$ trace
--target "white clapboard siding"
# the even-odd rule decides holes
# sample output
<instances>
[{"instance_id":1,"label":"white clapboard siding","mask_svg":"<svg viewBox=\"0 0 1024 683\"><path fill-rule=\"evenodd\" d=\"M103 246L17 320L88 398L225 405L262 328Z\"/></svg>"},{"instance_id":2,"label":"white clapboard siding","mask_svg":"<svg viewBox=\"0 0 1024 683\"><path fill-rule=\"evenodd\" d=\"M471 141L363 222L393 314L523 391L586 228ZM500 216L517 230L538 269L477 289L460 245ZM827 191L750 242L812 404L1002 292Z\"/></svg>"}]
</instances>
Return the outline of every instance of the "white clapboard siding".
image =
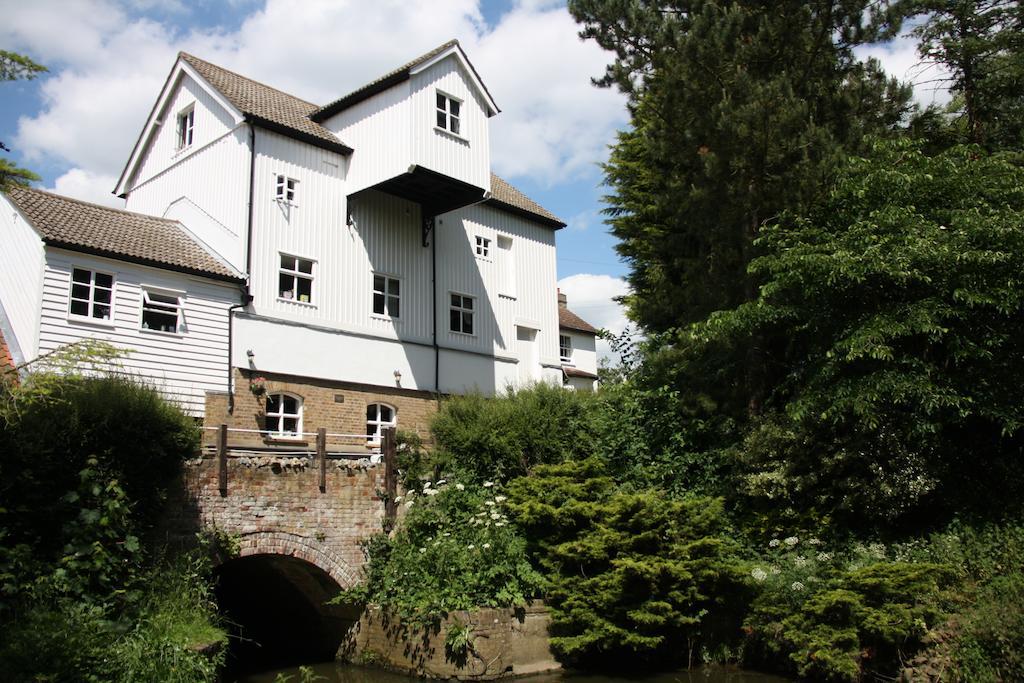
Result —
<instances>
[{"instance_id":1,"label":"white clapboard siding","mask_svg":"<svg viewBox=\"0 0 1024 683\"><path fill-rule=\"evenodd\" d=\"M11 328L14 339L8 339L8 346L21 357L14 358L18 363L33 358L36 354L38 341L39 303L41 299L44 247L42 240L24 217L4 195L0 193L0 232L3 236L3 247L0 251L0 304Z\"/></svg>"},{"instance_id":2,"label":"white clapboard siding","mask_svg":"<svg viewBox=\"0 0 1024 683\"><path fill-rule=\"evenodd\" d=\"M323 126L337 135L342 142L354 150L350 156L346 176L346 193L352 194L406 172L412 162L409 93L409 81L404 81L342 111L323 122Z\"/></svg>"},{"instance_id":3,"label":"white clapboard siding","mask_svg":"<svg viewBox=\"0 0 1024 683\"><path fill-rule=\"evenodd\" d=\"M411 162L484 189L490 190L489 128L486 105L482 97L472 85L459 60L453 55L410 77L410 118L412 151ZM436 127L436 95L438 91L461 101L460 114L460 132L457 137Z\"/></svg>"},{"instance_id":4,"label":"white clapboard siding","mask_svg":"<svg viewBox=\"0 0 1024 683\"><path fill-rule=\"evenodd\" d=\"M172 92L159 116L160 124L155 134L151 136L128 186L132 187L140 185L163 173L167 168L180 162L219 139L235 127L234 116L223 108L209 91L183 72L173 88ZM178 149L178 114L189 107L194 107L193 128L193 142L189 147Z\"/></svg>"},{"instance_id":5,"label":"white clapboard siding","mask_svg":"<svg viewBox=\"0 0 1024 683\"><path fill-rule=\"evenodd\" d=\"M51 249L47 251L42 298L39 353L45 353L64 345L85 339L100 339L128 352L121 363L125 371L153 384L192 415L202 416L206 391L226 391L228 307L238 302L239 290L237 286L181 273L63 250ZM111 324L94 323L73 319L68 313L71 272L74 267L113 273L115 278L114 306ZM182 303L186 332L175 335L141 329L142 286L183 291Z\"/></svg>"}]
</instances>

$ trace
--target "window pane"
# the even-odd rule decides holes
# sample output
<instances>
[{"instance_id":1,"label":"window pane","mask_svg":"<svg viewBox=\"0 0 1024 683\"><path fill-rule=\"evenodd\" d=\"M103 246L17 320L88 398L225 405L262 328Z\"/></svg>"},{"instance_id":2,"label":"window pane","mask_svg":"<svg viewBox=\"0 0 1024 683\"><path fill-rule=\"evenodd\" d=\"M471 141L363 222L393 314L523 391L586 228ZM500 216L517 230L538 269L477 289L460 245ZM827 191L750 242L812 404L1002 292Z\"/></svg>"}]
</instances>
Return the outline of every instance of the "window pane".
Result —
<instances>
[{"instance_id":1,"label":"window pane","mask_svg":"<svg viewBox=\"0 0 1024 683\"><path fill-rule=\"evenodd\" d=\"M72 289L72 298L85 300L89 300L89 286L81 284L73 284Z\"/></svg>"},{"instance_id":2,"label":"window pane","mask_svg":"<svg viewBox=\"0 0 1024 683\"><path fill-rule=\"evenodd\" d=\"M443 95L437 92L436 98L437 108L440 110L446 110L446 104L447 98Z\"/></svg>"},{"instance_id":3,"label":"window pane","mask_svg":"<svg viewBox=\"0 0 1024 683\"><path fill-rule=\"evenodd\" d=\"M388 293L393 296L399 296L399 289L400 285L398 280L394 279L388 279Z\"/></svg>"},{"instance_id":4,"label":"window pane","mask_svg":"<svg viewBox=\"0 0 1024 683\"><path fill-rule=\"evenodd\" d=\"M367 406L367 420L375 421L377 420L378 408L377 404L371 404Z\"/></svg>"},{"instance_id":5,"label":"window pane","mask_svg":"<svg viewBox=\"0 0 1024 683\"><path fill-rule=\"evenodd\" d=\"M93 298L94 302L100 303L109 304L111 300L111 290L107 289L103 289L95 288L93 294Z\"/></svg>"},{"instance_id":6,"label":"window pane","mask_svg":"<svg viewBox=\"0 0 1024 683\"><path fill-rule=\"evenodd\" d=\"M456 310L452 310L450 313L450 330L458 332L461 331L460 320L461 322L461 316L460 312Z\"/></svg>"},{"instance_id":7,"label":"window pane","mask_svg":"<svg viewBox=\"0 0 1024 683\"><path fill-rule=\"evenodd\" d=\"M390 407L382 405L380 408L380 418L381 422L388 422L388 423L392 421L392 410Z\"/></svg>"},{"instance_id":8,"label":"window pane","mask_svg":"<svg viewBox=\"0 0 1024 683\"><path fill-rule=\"evenodd\" d=\"M399 298L395 297L388 297L388 311L389 315L396 317L400 316Z\"/></svg>"},{"instance_id":9,"label":"window pane","mask_svg":"<svg viewBox=\"0 0 1024 683\"><path fill-rule=\"evenodd\" d=\"M283 273L279 277L279 296L286 297L292 293L294 277Z\"/></svg>"},{"instance_id":10,"label":"window pane","mask_svg":"<svg viewBox=\"0 0 1024 683\"><path fill-rule=\"evenodd\" d=\"M312 273L313 262L309 260L298 259L298 270L303 273L310 274Z\"/></svg>"},{"instance_id":11,"label":"window pane","mask_svg":"<svg viewBox=\"0 0 1024 683\"><path fill-rule=\"evenodd\" d=\"M282 427L281 432L287 434L298 434L298 422L297 418L290 417L286 417L281 419Z\"/></svg>"},{"instance_id":12,"label":"window pane","mask_svg":"<svg viewBox=\"0 0 1024 683\"><path fill-rule=\"evenodd\" d=\"M93 312L93 317L100 319L109 319L110 315L110 307L106 305L95 304Z\"/></svg>"},{"instance_id":13,"label":"window pane","mask_svg":"<svg viewBox=\"0 0 1024 683\"><path fill-rule=\"evenodd\" d=\"M380 293L374 293L373 298L373 312L377 314L385 314L385 296Z\"/></svg>"},{"instance_id":14,"label":"window pane","mask_svg":"<svg viewBox=\"0 0 1024 683\"><path fill-rule=\"evenodd\" d=\"M73 272L73 281L80 282L89 283L91 278L91 272L86 270L74 269Z\"/></svg>"},{"instance_id":15,"label":"window pane","mask_svg":"<svg viewBox=\"0 0 1024 683\"><path fill-rule=\"evenodd\" d=\"M283 395L283 401L284 413L295 415L298 411L298 404L297 399L291 396Z\"/></svg>"},{"instance_id":16,"label":"window pane","mask_svg":"<svg viewBox=\"0 0 1024 683\"><path fill-rule=\"evenodd\" d=\"M97 287L111 288L113 283L113 279L112 275L108 274L100 273L95 273L95 283Z\"/></svg>"},{"instance_id":17,"label":"window pane","mask_svg":"<svg viewBox=\"0 0 1024 683\"><path fill-rule=\"evenodd\" d=\"M375 275L373 279L373 288L375 292L384 292L385 288L384 277L382 276Z\"/></svg>"},{"instance_id":18,"label":"window pane","mask_svg":"<svg viewBox=\"0 0 1024 683\"><path fill-rule=\"evenodd\" d=\"M268 414L280 412L280 394L272 394L267 396L266 407L266 413Z\"/></svg>"},{"instance_id":19,"label":"window pane","mask_svg":"<svg viewBox=\"0 0 1024 683\"><path fill-rule=\"evenodd\" d=\"M460 125L459 127L460 120L454 117L450 117L449 122L449 128L452 133L459 134L460 132Z\"/></svg>"},{"instance_id":20,"label":"window pane","mask_svg":"<svg viewBox=\"0 0 1024 683\"><path fill-rule=\"evenodd\" d=\"M281 268L290 269L294 269L294 258L286 255L282 254L280 258Z\"/></svg>"},{"instance_id":21,"label":"window pane","mask_svg":"<svg viewBox=\"0 0 1024 683\"><path fill-rule=\"evenodd\" d=\"M441 128L446 128L446 117L445 113L441 111L437 111L436 116L436 125Z\"/></svg>"},{"instance_id":22,"label":"window pane","mask_svg":"<svg viewBox=\"0 0 1024 683\"><path fill-rule=\"evenodd\" d=\"M369 440L376 440L378 425L374 424L368 423L366 427L366 434Z\"/></svg>"},{"instance_id":23,"label":"window pane","mask_svg":"<svg viewBox=\"0 0 1024 683\"><path fill-rule=\"evenodd\" d=\"M88 315L88 303L84 301L80 301L72 300L70 307L70 312L75 315L81 315L83 316Z\"/></svg>"},{"instance_id":24,"label":"window pane","mask_svg":"<svg viewBox=\"0 0 1024 683\"><path fill-rule=\"evenodd\" d=\"M462 331L468 334L473 334L473 313L464 312L462 315Z\"/></svg>"},{"instance_id":25,"label":"window pane","mask_svg":"<svg viewBox=\"0 0 1024 683\"><path fill-rule=\"evenodd\" d=\"M461 298L459 295L453 294L451 296L451 305L454 306L460 306L461 302Z\"/></svg>"},{"instance_id":26,"label":"window pane","mask_svg":"<svg viewBox=\"0 0 1024 683\"><path fill-rule=\"evenodd\" d=\"M463 297L463 308L470 310L472 310L474 301L472 297Z\"/></svg>"},{"instance_id":27,"label":"window pane","mask_svg":"<svg viewBox=\"0 0 1024 683\"><path fill-rule=\"evenodd\" d=\"M311 290L311 285L312 281L310 279L302 278L296 278L296 282L298 295L299 298L306 297L306 301L310 300Z\"/></svg>"},{"instance_id":28,"label":"window pane","mask_svg":"<svg viewBox=\"0 0 1024 683\"><path fill-rule=\"evenodd\" d=\"M461 103L455 100L449 100L450 104L449 109L450 114L454 117L458 117L460 114L460 105Z\"/></svg>"}]
</instances>

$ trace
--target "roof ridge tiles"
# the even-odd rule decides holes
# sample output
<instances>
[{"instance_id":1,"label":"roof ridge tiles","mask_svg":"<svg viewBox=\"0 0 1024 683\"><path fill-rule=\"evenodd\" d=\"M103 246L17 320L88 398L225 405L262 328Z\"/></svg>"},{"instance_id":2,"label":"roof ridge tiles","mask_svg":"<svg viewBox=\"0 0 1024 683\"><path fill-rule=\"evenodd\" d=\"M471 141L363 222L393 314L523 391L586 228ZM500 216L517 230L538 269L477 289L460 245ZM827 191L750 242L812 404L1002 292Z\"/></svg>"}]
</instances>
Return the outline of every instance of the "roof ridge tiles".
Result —
<instances>
[{"instance_id":1,"label":"roof ridge tiles","mask_svg":"<svg viewBox=\"0 0 1024 683\"><path fill-rule=\"evenodd\" d=\"M238 72L192 54L184 51L179 51L178 56L182 58L186 58L186 61L193 60L200 62L208 66L267 89L272 90L285 96L310 106L315 110L319 109L320 105L309 101L274 86L269 85L263 82L247 76Z\"/></svg>"}]
</instances>

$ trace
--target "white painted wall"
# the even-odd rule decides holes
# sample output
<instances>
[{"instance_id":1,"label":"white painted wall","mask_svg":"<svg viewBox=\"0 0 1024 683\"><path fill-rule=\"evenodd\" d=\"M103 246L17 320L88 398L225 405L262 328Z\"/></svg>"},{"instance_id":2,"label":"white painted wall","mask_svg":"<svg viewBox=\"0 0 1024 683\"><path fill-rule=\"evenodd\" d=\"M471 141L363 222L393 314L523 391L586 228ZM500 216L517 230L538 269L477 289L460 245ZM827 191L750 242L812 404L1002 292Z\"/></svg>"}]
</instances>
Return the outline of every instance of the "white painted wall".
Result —
<instances>
[{"instance_id":1,"label":"white painted wall","mask_svg":"<svg viewBox=\"0 0 1024 683\"><path fill-rule=\"evenodd\" d=\"M38 353L46 353L60 346L85 339L102 339L128 352L122 364L126 370L152 383L192 415L202 416L206 391L227 391L227 308L239 300L238 286L175 272L57 249L48 249L46 253ZM114 304L111 323L85 321L69 316L69 294L71 274L74 267L113 273L115 277ZM141 329L142 285L184 291L183 306L186 330L179 335Z\"/></svg>"},{"instance_id":2,"label":"white painted wall","mask_svg":"<svg viewBox=\"0 0 1024 683\"><path fill-rule=\"evenodd\" d=\"M485 102L472 85L459 60L452 55L410 77L410 117L412 162L448 176L453 177L475 186L490 190L489 121ZM438 90L461 101L460 116L460 136L436 128L436 95Z\"/></svg>"},{"instance_id":3,"label":"white painted wall","mask_svg":"<svg viewBox=\"0 0 1024 683\"><path fill-rule=\"evenodd\" d=\"M562 329L559 334L570 336L573 346L572 361L569 365L590 373L597 374L597 365L596 336L569 329Z\"/></svg>"},{"instance_id":4,"label":"white painted wall","mask_svg":"<svg viewBox=\"0 0 1024 683\"><path fill-rule=\"evenodd\" d=\"M21 362L34 358L38 352L39 306L42 292L44 249L43 242L25 218L5 196L0 192L0 232L3 236L3 247L0 251L0 302L7 317L14 337L8 341L9 346L17 345L13 350L19 352L21 357L14 360Z\"/></svg>"},{"instance_id":5,"label":"white painted wall","mask_svg":"<svg viewBox=\"0 0 1024 683\"><path fill-rule=\"evenodd\" d=\"M350 156L346 179L346 193L352 194L406 172L412 163L409 90L409 81L405 81L340 112L322 123L324 127L336 134L342 142L354 150Z\"/></svg>"}]
</instances>

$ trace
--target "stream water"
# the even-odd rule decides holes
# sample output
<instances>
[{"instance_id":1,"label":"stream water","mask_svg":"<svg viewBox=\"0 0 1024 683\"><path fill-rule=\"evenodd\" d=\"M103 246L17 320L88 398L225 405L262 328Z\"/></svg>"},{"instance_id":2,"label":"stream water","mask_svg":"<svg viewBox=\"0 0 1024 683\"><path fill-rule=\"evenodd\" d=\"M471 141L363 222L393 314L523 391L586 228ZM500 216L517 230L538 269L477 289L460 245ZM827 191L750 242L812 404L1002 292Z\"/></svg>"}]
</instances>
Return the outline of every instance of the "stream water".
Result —
<instances>
[{"instance_id":1,"label":"stream water","mask_svg":"<svg viewBox=\"0 0 1024 683\"><path fill-rule=\"evenodd\" d=\"M584 675L561 673L541 674L522 679L526 683L786 683L788 679L765 674L722 667L706 667L701 669L639 676L634 678L618 676ZM410 683L421 679L359 666L330 662L309 665L321 683ZM279 675L290 683L301 683L299 667L290 667L235 678L236 683L273 683L279 680Z\"/></svg>"}]
</instances>

